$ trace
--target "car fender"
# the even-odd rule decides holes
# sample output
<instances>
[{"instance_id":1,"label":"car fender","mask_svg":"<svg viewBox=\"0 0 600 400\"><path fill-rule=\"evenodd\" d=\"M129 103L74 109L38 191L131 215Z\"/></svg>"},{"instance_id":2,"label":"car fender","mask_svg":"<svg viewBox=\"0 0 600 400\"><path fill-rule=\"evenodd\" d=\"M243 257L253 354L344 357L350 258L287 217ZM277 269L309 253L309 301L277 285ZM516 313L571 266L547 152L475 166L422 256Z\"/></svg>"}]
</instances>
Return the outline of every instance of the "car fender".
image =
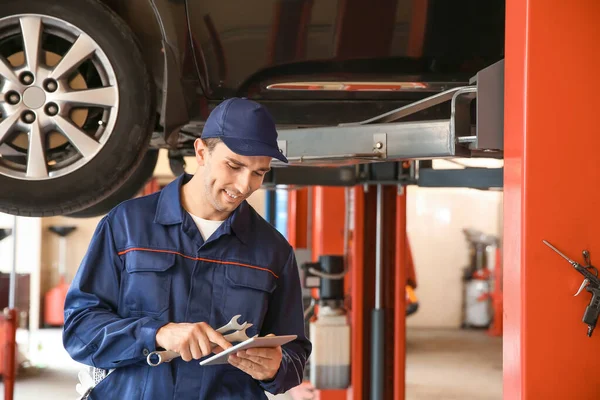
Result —
<instances>
[{"instance_id":1,"label":"car fender","mask_svg":"<svg viewBox=\"0 0 600 400\"><path fill-rule=\"evenodd\" d=\"M181 81L181 63L178 56L177 36L170 8L167 0L148 0L151 6L160 29L161 34L163 58L163 70L162 93L160 104L160 124L164 130L164 137L166 142L172 145L176 144L178 130L190 120L188 109Z\"/></svg>"},{"instance_id":2,"label":"car fender","mask_svg":"<svg viewBox=\"0 0 600 400\"><path fill-rule=\"evenodd\" d=\"M139 43L147 65L150 70L157 89L157 112L160 116L159 123L164 133L164 138L167 143L172 144L176 141L179 128L190 121L189 111L190 101L186 98L182 82L182 60L185 48L182 42L188 36L177 33L176 23L185 23L187 18L183 9L183 0L146 0L142 2L130 0L100 0L126 21Z\"/></svg>"}]
</instances>

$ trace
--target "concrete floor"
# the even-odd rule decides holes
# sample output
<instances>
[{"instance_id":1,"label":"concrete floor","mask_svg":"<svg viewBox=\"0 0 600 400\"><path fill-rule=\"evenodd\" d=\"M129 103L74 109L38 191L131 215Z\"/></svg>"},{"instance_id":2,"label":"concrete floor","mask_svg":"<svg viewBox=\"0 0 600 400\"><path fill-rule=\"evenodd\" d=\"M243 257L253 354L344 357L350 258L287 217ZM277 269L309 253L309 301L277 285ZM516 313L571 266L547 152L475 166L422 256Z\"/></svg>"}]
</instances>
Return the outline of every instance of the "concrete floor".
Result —
<instances>
[{"instance_id":1,"label":"concrete floor","mask_svg":"<svg viewBox=\"0 0 600 400\"><path fill-rule=\"evenodd\" d=\"M448 330L408 329L407 337L406 400L502 400L502 339L489 337L485 331L465 330Z\"/></svg>"},{"instance_id":2,"label":"concrete floor","mask_svg":"<svg viewBox=\"0 0 600 400\"><path fill-rule=\"evenodd\" d=\"M406 400L502 400L502 342L500 338L491 338L483 331L408 329L407 343ZM35 361L37 365L49 365L45 368L33 370L27 375L18 377L15 393L15 400L36 400L42 398L49 400L77 399L75 388L79 365L69 360L59 341L60 331L46 331L42 340L45 344L41 355ZM0 382L0 396L3 396L3 387Z\"/></svg>"}]
</instances>

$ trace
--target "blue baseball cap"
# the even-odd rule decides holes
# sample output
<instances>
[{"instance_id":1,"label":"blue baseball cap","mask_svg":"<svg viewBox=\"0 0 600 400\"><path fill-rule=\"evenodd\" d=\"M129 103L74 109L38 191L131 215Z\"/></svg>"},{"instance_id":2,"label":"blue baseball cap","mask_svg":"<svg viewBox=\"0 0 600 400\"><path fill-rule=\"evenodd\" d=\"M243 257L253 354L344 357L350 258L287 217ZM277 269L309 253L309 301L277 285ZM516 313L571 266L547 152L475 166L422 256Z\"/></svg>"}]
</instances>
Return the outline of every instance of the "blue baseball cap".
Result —
<instances>
[{"instance_id":1,"label":"blue baseball cap","mask_svg":"<svg viewBox=\"0 0 600 400\"><path fill-rule=\"evenodd\" d=\"M265 107L256 102L243 98L229 98L218 105L210 114L205 124L201 137L202 139L213 138L220 138L230 150L237 154L247 156L267 156L275 158L287 164L287 159L280 151L277 142L278 136L275 123L272 117Z\"/></svg>"}]
</instances>

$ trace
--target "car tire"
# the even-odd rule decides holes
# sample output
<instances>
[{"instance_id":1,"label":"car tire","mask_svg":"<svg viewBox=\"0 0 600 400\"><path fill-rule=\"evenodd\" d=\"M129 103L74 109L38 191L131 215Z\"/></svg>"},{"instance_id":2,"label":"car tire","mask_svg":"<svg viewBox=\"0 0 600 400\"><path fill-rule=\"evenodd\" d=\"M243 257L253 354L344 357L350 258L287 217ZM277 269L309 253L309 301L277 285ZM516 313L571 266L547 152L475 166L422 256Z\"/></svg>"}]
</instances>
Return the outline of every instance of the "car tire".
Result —
<instances>
[{"instance_id":1,"label":"car tire","mask_svg":"<svg viewBox=\"0 0 600 400\"><path fill-rule=\"evenodd\" d=\"M126 182L116 191L104 199L88 208L79 211L65 216L76 218L91 218L107 214L113 208L119 204L136 196L143 188L148 181L152 178L157 162L159 153L159 149L149 149L144 156L140 164Z\"/></svg>"},{"instance_id":2,"label":"car tire","mask_svg":"<svg viewBox=\"0 0 600 400\"><path fill-rule=\"evenodd\" d=\"M47 164L48 176L41 179L29 179L16 175L20 171L13 172L1 164L0 178L0 212L26 216L46 216L72 214L90 207L106 199L128 181L144 157L154 125L155 106L154 90L148 69L143 60L142 53L130 29L122 19L106 6L97 0L62 0L58 2L49 2L45 0L4 0L0 12L0 29L3 22L8 25L16 18L22 27L24 14L41 15L43 33L47 35L46 29L54 29L54 24L64 24L65 30L79 31L91 38L96 49L90 57L99 57L102 68L110 69L113 75L107 74L116 83L111 86L118 95L118 106L106 106L109 111L100 111L100 115L109 115L113 122L112 131L105 125L101 134L109 134L108 138L103 143L99 138L100 148L94 147L93 157L81 153L77 159L79 148L70 138L65 147L75 154L73 159L83 164L61 175L49 173L52 164ZM40 115L38 119L41 127L41 120L47 115ZM75 41L83 36L74 34ZM31 151L27 151L26 160L31 156ZM21 102L26 106L26 97ZM23 54L27 47L23 43ZM43 161L48 159L44 152ZM42 113L41 109L35 111Z\"/></svg>"}]
</instances>

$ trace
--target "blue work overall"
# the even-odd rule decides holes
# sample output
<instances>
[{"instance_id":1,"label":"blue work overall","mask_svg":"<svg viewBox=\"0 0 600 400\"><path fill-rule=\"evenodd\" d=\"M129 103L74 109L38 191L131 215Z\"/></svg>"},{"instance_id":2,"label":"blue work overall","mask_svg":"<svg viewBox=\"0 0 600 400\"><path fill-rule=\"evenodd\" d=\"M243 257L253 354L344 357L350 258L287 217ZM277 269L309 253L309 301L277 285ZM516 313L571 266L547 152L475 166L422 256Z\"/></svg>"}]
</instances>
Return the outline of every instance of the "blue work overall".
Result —
<instances>
[{"instance_id":1,"label":"blue work overall","mask_svg":"<svg viewBox=\"0 0 600 400\"><path fill-rule=\"evenodd\" d=\"M180 189L192 176L182 175L158 193L123 202L100 221L87 253L72 283L65 302L64 346L73 359L84 364L106 369L117 369L93 389L90 399L112 400L175 399L266 399L264 392L281 393L301 383L305 364L311 352L311 344L305 336L301 289L295 255L290 244L245 201L237 208L205 243L191 216L180 205ZM247 331L248 335L298 335L297 339L283 346L283 359L277 375L271 381L257 381L244 372L230 365L200 366L198 360L186 362L179 358L156 367L150 367L146 362L146 354L156 350L155 336L158 329L169 322L206 322L214 328L224 325L236 314L241 314L240 322L247 321L254 325Z\"/></svg>"}]
</instances>

